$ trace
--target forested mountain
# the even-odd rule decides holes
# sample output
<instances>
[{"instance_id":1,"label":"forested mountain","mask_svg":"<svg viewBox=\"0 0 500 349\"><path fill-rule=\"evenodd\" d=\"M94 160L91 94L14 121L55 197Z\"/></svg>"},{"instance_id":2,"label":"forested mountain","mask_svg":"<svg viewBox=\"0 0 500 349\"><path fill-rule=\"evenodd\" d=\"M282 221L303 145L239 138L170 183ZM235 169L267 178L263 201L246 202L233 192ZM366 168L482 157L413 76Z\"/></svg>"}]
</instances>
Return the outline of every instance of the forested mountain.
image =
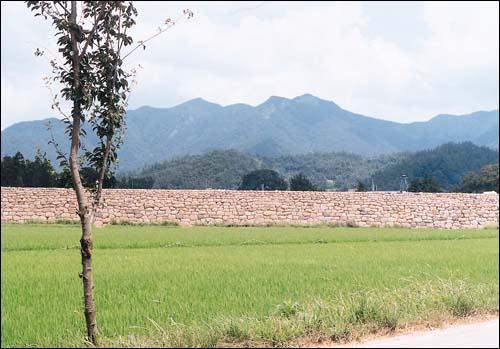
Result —
<instances>
[{"instance_id":1,"label":"forested mountain","mask_svg":"<svg viewBox=\"0 0 500 349\"><path fill-rule=\"evenodd\" d=\"M152 185L155 188L178 189L203 189L207 188L228 189L234 189L238 188L244 175L254 170L262 167L262 161L255 157L233 150L227 150L223 151L214 151L201 155L190 155L171 160L161 163L148 166L142 170L133 172L126 177L139 178L153 178ZM123 175L118 179L123 179Z\"/></svg>"},{"instance_id":2,"label":"forested mountain","mask_svg":"<svg viewBox=\"0 0 500 349\"><path fill-rule=\"evenodd\" d=\"M238 188L244 175L258 169L266 169L275 170L287 180L296 174L303 173L318 189L345 190L355 188L360 180L370 191L372 174L378 190L399 190L399 182L401 174L407 174L409 182L417 178L423 178L426 174L433 176L444 190L450 190L458 186L464 176L470 172L478 172L483 166L498 162L498 151L482 146L477 146L468 141L464 143L449 143L430 150L369 157L346 153L316 153L304 155L273 157L259 157L245 154L235 150L213 151L202 155L186 156L147 167L142 170L122 174L121 178L126 177L141 179L150 177L153 188L187 189L200 189L207 188L234 189Z\"/></svg>"},{"instance_id":3,"label":"forested mountain","mask_svg":"<svg viewBox=\"0 0 500 349\"><path fill-rule=\"evenodd\" d=\"M423 178L426 174L430 175L436 179L444 190L450 190L459 185L464 176L470 172L479 172L483 166L490 164L498 163L499 159L499 154L498 150L493 150L487 147L474 145L470 142L462 143L448 143L431 150L420 151L403 157L395 163L391 164L374 174L374 179L379 189L386 190L398 190L400 185L400 176L405 173L408 177L408 181L418 178Z\"/></svg>"},{"instance_id":4,"label":"forested mountain","mask_svg":"<svg viewBox=\"0 0 500 349\"><path fill-rule=\"evenodd\" d=\"M498 149L498 110L478 112L462 116L440 115L428 121L404 124L377 119L353 113L343 109L335 103L306 94L292 99L273 97L255 107L244 104L235 104L224 107L201 99L195 99L171 108L160 108L144 107L128 111L126 116L127 124L123 148L119 151L120 171L130 170L188 154L200 154L213 150L233 149L254 155L272 157L314 153L347 152L370 156L405 151L428 149L450 141L458 142L469 141ZM2 131L1 155L13 155L19 150L28 158L34 158L36 146L47 153L48 158L56 165L54 150L47 142L51 139L43 121L18 123ZM54 139L65 149L69 149L67 137L64 133L63 124L56 119L52 119ZM90 138L84 141L90 149L97 140Z\"/></svg>"},{"instance_id":5,"label":"forested mountain","mask_svg":"<svg viewBox=\"0 0 500 349\"><path fill-rule=\"evenodd\" d=\"M354 186L357 180L365 177L390 164L394 164L403 154L387 155L370 158L348 153L315 153L307 155L286 156L274 158L270 157L259 157L245 154L235 150L221 151L217 150L201 155L186 156L147 167L140 171L136 171L123 174L119 178L129 177L138 179L151 178L155 188L190 189L216 188L225 189L236 189L240 186L242 178L245 174L258 169L269 169L277 171L288 180L294 175L302 173L315 185L322 189L345 190Z\"/></svg>"},{"instance_id":6,"label":"forested mountain","mask_svg":"<svg viewBox=\"0 0 500 349\"><path fill-rule=\"evenodd\" d=\"M373 171L396 161L402 155L390 156L381 156L375 159L368 159L358 155L343 153L313 154L309 156L289 156L276 158L256 157L233 150L214 151L201 155L184 156L180 158L149 166L140 171L134 171L120 176L118 181L115 177L105 181L105 187L138 188L202 189L207 188L236 189L241 186L243 177L253 171L277 171L276 175L280 177L285 174L284 180L289 180L295 176L296 187L301 190L305 187L312 189L314 185L308 182L310 178L318 185L319 189L331 189L344 190L352 186L357 177L362 177ZM18 153L13 157L7 156L2 159L2 186L66 187L71 187L71 179L68 171L56 173L50 162L39 152L34 161L25 160L22 154ZM81 172L84 182L91 186L97 178L97 173L89 168L83 168Z\"/></svg>"}]
</instances>

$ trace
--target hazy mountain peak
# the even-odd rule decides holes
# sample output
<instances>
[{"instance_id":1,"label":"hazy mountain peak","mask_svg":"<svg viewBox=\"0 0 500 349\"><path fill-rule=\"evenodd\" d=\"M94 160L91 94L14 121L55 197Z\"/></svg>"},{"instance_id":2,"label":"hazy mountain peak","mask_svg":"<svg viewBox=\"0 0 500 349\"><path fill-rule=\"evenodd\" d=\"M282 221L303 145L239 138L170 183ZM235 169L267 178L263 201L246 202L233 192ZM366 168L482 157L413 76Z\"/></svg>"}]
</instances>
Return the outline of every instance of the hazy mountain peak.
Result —
<instances>
[{"instance_id":1,"label":"hazy mountain peak","mask_svg":"<svg viewBox=\"0 0 500 349\"><path fill-rule=\"evenodd\" d=\"M234 108L238 107L249 108L254 108L250 105L245 103L233 103L235 104L231 104L224 106L227 108Z\"/></svg>"},{"instance_id":2,"label":"hazy mountain peak","mask_svg":"<svg viewBox=\"0 0 500 349\"><path fill-rule=\"evenodd\" d=\"M222 107L218 104L207 101L202 98L196 98L189 100L173 108L180 107Z\"/></svg>"},{"instance_id":3,"label":"hazy mountain peak","mask_svg":"<svg viewBox=\"0 0 500 349\"><path fill-rule=\"evenodd\" d=\"M270 119L274 113L275 113L290 102L290 100L286 98L277 96L271 96L263 103L257 106L256 108L264 119Z\"/></svg>"},{"instance_id":4,"label":"hazy mountain peak","mask_svg":"<svg viewBox=\"0 0 500 349\"><path fill-rule=\"evenodd\" d=\"M273 105L280 105L289 102L290 100L284 97L276 96L270 96L265 102L258 106L268 105L272 104Z\"/></svg>"},{"instance_id":5,"label":"hazy mountain peak","mask_svg":"<svg viewBox=\"0 0 500 349\"><path fill-rule=\"evenodd\" d=\"M443 114L439 114L430 119L431 122L442 121L450 120L458 118L466 119L477 118L496 119L498 116L498 110L493 110L489 111L478 111L468 114L463 115Z\"/></svg>"},{"instance_id":6,"label":"hazy mountain peak","mask_svg":"<svg viewBox=\"0 0 500 349\"><path fill-rule=\"evenodd\" d=\"M293 100L298 102L312 104L317 104L322 101L321 99L311 94L307 93L300 96L293 98Z\"/></svg>"},{"instance_id":7,"label":"hazy mountain peak","mask_svg":"<svg viewBox=\"0 0 500 349\"><path fill-rule=\"evenodd\" d=\"M294 102L299 103L303 105L318 106L322 104L326 105L333 106L340 109L340 108L337 104L332 101L328 100L325 100L308 93L307 93L300 96L295 97L293 100Z\"/></svg>"},{"instance_id":8,"label":"hazy mountain peak","mask_svg":"<svg viewBox=\"0 0 500 349\"><path fill-rule=\"evenodd\" d=\"M182 155L201 153L208 150L233 148L269 156L318 152L343 151L360 154L371 155L400 151L426 149L451 141L457 142L468 141L498 149L498 111L472 113L468 116L443 116L431 121L403 124L362 116L340 108L333 102L321 99L309 93L290 99L273 95L257 107L241 104L223 107L200 98L193 99L173 108L155 108L147 107L127 111L127 129L124 145L119 153L121 170L130 169ZM42 120L16 124L2 131L1 144L1 155L13 155L19 149L26 158L34 158L36 143L41 146L53 163L57 163L54 148L46 144L51 136ZM54 139L66 150L70 146L62 122L53 122ZM90 131L85 140L87 148L92 148L97 144L97 140Z\"/></svg>"}]
</instances>

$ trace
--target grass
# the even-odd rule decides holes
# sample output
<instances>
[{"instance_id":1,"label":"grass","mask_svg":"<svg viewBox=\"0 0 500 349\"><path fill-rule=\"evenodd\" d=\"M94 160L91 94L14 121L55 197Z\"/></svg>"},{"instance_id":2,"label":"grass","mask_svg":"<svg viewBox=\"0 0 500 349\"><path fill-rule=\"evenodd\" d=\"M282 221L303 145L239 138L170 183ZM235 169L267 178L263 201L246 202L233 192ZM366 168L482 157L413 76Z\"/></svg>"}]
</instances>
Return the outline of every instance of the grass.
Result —
<instances>
[{"instance_id":1,"label":"grass","mask_svg":"<svg viewBox=\"0 0 500 349\"><path fill-rule=\"evenodd\" d=\"M494 230L494 229L498 230L499 228L499 223L497 222L492 222L494 223L489 223L484 226L484 229Z\"/></svg>"},{"instance_id":2,"label":"grass","mask_svg":"<svg viewBox=\"0 0 500 349\"><path fill-rule=\"evenodd\" d=\"M492 229L450 231L371 228L227 227L196 227L113 225L95 230L94 273L98 322L102 346L280 346L304 338L344 341L376 331L392 331L406 324L429 320L468 316L472 314L498 312L499 261L498 230ZM78 225L18 224L2 224L1 241L2 301L2 346L84 346L81 279L77 276L81 267L78 243L80 231Z\"/></svg>"},{"instance_id":3,"label":"grass","mask_svg":"<svg viewBox=\"0 0 500 349\"><path fill-rule=\"evenodd\" d=\"M148 223L138 222L134 222L127 220L112 220L110 224L113 225L120 225L145 226L179 226L179 223L172 221L168 221L168 220L160 222L152 222Z\"/></svg>"},{"instance_id":4,"label":"grass","mask_svg":"<svg viewBox=\"0 0 500 349\"><path fill-rule=\"evenodd\" d=\"M221 223L199 224L195 224L195 226L225 227L271 227L294 228L323 228L354 227L360 227L356 223L351 221L341 222L331 222L325 221L320 223L304 224L289 223L288 221L278 221L276 222L269 222L257 224L228 223Z\"/></svg>"}]
</instances>

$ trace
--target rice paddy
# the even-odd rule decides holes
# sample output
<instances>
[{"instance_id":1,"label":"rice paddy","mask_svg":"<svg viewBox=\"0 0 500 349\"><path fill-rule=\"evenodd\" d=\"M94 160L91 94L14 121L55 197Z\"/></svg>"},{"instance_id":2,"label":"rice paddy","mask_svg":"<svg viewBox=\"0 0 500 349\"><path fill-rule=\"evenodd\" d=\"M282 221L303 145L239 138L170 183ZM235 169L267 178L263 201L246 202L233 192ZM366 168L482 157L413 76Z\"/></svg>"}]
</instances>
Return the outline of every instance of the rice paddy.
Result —
<instances>
[{"instance_id":1,"label":"rice paddy","mask_svg":"<svg viewBox=\"0 0 500 349\"><path fill-rule=\"evenodd\" d=\"M94 230L94 276L98 327L101 346L239 346L244 344L281 346L299 339L345 341L376 331L390 331L410 323L498 312L499 260L498 229L470 230L440 230L384 228L214 227L134 226L112 225ZM80 226L66 224L1 224L2 347L24 346L47 347L84 346L84 324L79 243Z\"/></svg>"}]
</instances>

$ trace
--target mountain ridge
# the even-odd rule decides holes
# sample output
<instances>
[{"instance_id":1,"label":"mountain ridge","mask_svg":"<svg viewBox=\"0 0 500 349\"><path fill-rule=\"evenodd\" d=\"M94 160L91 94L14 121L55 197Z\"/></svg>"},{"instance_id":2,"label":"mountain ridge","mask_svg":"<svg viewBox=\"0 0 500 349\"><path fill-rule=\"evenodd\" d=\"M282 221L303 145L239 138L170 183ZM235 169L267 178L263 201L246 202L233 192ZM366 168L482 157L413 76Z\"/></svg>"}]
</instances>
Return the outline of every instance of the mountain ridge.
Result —
<instances>
[{"instance_id":1,"label":"mountain ridge","mask_svg":"<svg viewBox=\"0 0 500 349\"><path fill-rule=\"evenodd\" d=\"M379 119L345 110L332 101L325 100L306 93L291 99L272 95L264 102L255 106L239 103L224 106L198 98L193 99L169 108L159 108L144 106L126 112L127 127L123 148L119 151L120 170L128 170L141 167L145 165L183 155L198 154L217 149L233 149L257 155L276 156L319 152L344 151L365 155L374 155L405 151L413 151L431 148L447 142L457 142L468 141L498 149L498 110L475 112L463 115L439 114L427 121L403 123ZM34 156L36 144L47 153L48 157L55 163L55 155L52 147L47 145L50 135L43 123L48 120L52 121L54 137L64 150L69 148L69 141L65 138L63 125L51 118L45 120L17 123L2 131L2 156L11 155L19 150L29 158ZM97 141L90 131L85 143L88 147L92 147Z\"/></svg>"}]
</instances>

